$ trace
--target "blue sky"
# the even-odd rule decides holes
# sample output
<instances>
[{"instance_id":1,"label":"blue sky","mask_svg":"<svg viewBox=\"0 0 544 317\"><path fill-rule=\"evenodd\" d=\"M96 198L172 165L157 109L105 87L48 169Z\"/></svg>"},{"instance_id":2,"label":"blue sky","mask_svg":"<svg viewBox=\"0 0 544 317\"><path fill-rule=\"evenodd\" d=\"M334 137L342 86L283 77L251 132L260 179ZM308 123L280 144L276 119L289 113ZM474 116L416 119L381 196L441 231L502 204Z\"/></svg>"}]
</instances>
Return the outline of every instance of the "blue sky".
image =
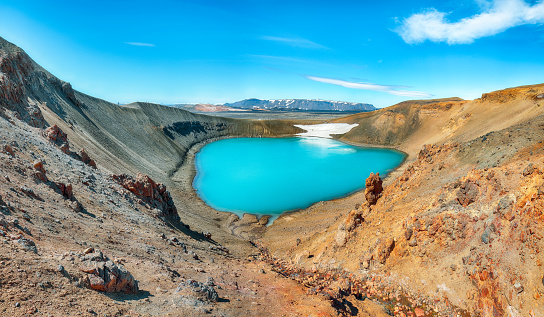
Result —
<instances>
[{"instance_id":1,"label":"blue sky","mask_svg":"<svg viewBox=\"0 0 544 317\"><path fill-rule=\"evenodd\" d=\"M468 99L478 98L484 92L515 86L544 82L544 3L540 1L505 0L411 1L305 1L263 0L221 1L204 0L186 1L163 0L147 1L64 1L0 0L0 36L24 48L34 60L63 80L71 82L76 90L114 102L147 101L161 103L223 103L249 98L275 99L286 98L322 99L372 103L378 107L385 107L407 99L439 98L456 96Z\"/></svg>"}]
</instances>

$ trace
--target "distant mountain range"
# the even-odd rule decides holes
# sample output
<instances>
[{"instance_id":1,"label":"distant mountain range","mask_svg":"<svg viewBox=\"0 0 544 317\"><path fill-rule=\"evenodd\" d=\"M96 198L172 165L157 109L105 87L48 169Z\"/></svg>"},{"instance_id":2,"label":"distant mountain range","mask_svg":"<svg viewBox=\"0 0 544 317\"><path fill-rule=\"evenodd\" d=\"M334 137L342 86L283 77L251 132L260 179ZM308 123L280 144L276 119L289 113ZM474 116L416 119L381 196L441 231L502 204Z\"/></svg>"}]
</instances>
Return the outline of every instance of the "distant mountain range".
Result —
<instances>
[{"instance_id":1,"label":"distant mountain range","mask_svg":"<svg viewBox=\"0 0 544 317\"><path fill-rule=\"evenodd\" d=\"M337 101L331 101L312 99L313 100L301 99L286 99L264 100L252 98L254 99L247 99L232 103L225 103L224 106L236 108L249 109L257 109L300 110L323 111L372 111L377 109L373 105L364 103L357 103Z\"/></svg>"}]
</instances>

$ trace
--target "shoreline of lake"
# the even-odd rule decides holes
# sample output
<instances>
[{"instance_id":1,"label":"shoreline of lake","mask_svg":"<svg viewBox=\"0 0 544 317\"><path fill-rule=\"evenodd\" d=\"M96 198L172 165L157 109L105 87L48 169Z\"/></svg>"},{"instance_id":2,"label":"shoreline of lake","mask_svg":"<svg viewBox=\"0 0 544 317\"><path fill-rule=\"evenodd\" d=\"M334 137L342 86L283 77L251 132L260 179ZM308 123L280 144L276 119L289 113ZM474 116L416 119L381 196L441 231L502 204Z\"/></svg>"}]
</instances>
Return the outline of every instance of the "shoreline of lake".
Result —
<instances>
[{"instance_id":1,"label":"shoreline of lake","mask_svg":"<svg viewBox=\"0 0 544 317\"><path fill-rule=\"evenodd\" d=\"M197 196L210 207L219 211L233 213L241 217L246 213L260 216L269 215L275 218L287 212L294 212L308 208L316 203L344 198L364 190L364 181L371 172L380 172L383 177L395 171L406 159L406 154L395 149L356 146L332 139L291 137L282 139L286 142L280 142L279 138L239 138L227 143L217 143L206 152L206 157L199 156L208 166L198 166L197 156L202 155L202 149L214 142L209 142L202 146L195 155L194 165L193 189ZM208 172L199 178L198 169L206 168ZM286 180L293 177L299 179L293 184ZM225 188L226 179L230 179L229 188ZM274 170L277 166L282 169Z\"/></svg>"}]
</instances>

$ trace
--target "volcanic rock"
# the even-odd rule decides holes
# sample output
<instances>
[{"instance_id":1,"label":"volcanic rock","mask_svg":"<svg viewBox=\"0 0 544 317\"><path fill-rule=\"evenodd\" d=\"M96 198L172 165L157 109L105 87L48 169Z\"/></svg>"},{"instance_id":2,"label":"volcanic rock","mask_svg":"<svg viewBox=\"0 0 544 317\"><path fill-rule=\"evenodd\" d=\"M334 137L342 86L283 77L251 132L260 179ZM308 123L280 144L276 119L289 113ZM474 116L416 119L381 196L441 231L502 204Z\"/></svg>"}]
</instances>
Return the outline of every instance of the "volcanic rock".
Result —
<instances>
[{"instance_id":1,"label":"volcanic rock","mask_svg":"<svg viewBox=\"0 0 544 317\"><path fill-rule=\"evenodd\" d=\"M479 192L477 185L468 180L462 183L461 182L460 188L457 194L457 201L464 207L466 207L472 203L476 201L477 196Z\"/></svg>"},{"instance_id":2,"label":"volcanic rock","mask_svg":"<svg viewBox=\"0 0 544 317\"><path fill-rule=\"evenodd\" d=\"M196 298L196 300L203 302L216 302L219 298L219 297L213 286L208 283L202 283L189 279L179 284L174 294L180 295L184 297L189 297Z\"/></svg>"},{"instance_id":3,"label":"volcanic rock","mask_svg":"<svg viewBox=\"0 0 544 317\"><path fill-rule=\"evenodd\" d=\"M380 263L384 264L389 256L393 250L395 246L395 240L391 237L389 238L381 241L377 244L376 251L376 258Z\"/></svg>"},{"instance_id":4,"label":"volcanic rock","mask_svg":"<svg viewBox=\"0 0 544 317\"><path fill-rule=\"evenodd\" d=\"M81 105L80 101L75 97L75 94L73 89L70 83L66 82L63 82L61 86L62 91L65 93L69 100L73 102L77 107L80 107Z\"/></svg>"},{"instance_id":5,"label":"volcanic rock","mask_svg":"<svg viewBox=\"0 0 544 317\"><path fill-rule=\"evenodd\" d=\"M92 167L96 168L96 164L94 160L90 158L90 157L86 152L84 149L81 149L79 153L79 155L81 159L82 162Z\"/></svg>"},{"instance_id":6,"label":"volcanic rock","mask_svg":"<svg viewBox=\"0 0 544 317\"><path fill-rule=\"evenodd\" d=\"M506 214L512 210L512 207L515 201L515 196L513 195L509 195L501 198L497 206L496 213L500 214L502 216Z\"/></svg>"},{"instance_id":7,"label":"volcanic rock","mask_svg":"<svg viewBox=\"0 0 544 317\"><path fill-rule=\"evenodd\" d=\"M114 180L148 204L152 208L158 209L162 212L155 216L164 217L179 222L180 220L178 213L170 194L166 189L166 186L160 183L154 182L149 176L139 173L138 173L136 178L126 174L112 176Z\"/></svg>"},{"instance_id":8,"label":"volcanic rock","mask_svg":"<svg viewBox=\"0 0 544 317\"><path fill-rule=\"evenodd\" d=\"M3 148L4 148L4 152L9 154L13 157L15 157L15 154L12 147L8 144L5 144Z\"/></svg>"},{"instance_id":9,"label":"volcanic rock","mask_svg":"<svg viewBox=\"0 0 544 317\"><path fill-rule=\"evenodd\" d=\"M67 139L67 135L68 134L64 133L56 124L46 129L44 133L45 137L54 143L58 145L60 145L68 142Z\"/></svg>"},{"instance_id":10,"label":"volcanic rock","mask_svg":"<svg viewBox=\"0 0 544 317\"><path fill-rule=\"evenodd\" d=\"M373 174L375 173L370 173L370 175L366 180L365 198L370 205L375 205L383 190L382 183L382 181L379 175L379 173Z\"/></svg>"},{"instance_id":11,"label":"volcanic rock","mask_svg":"<svg viewBox=\"0 0 544 317\"><path fill-rule=\"evenodd\" d=\"M62 195L67 199L72 200L74 200L73 190L72 188L72 184L65 184L61 182L57 183L56 182L57 187Z\"/></svg>"},{"instance_id":12,"label":"volcanic rock","mask_svg":"<svg viewBox=\"0 0 544 317\"><path fill-rule=\"evenodd\" d=\"M138 287L138 283L130 273L121 265L115 264L100 251L98 250L80 257L84 265L80 269L81 271L90 274L86 277L88 278L89 287L94 290L105 292L115 292L136 293L139 291Z\"/></svg>"},{"instance_id":13,"label":"volcanic rock","mask_svg":"<svg viewBox=\"0 0 544 317\"><path fill-rule=\"evenodd\" d=\"M33 166L36 171L33 176L37 179L42 181L43 182L48 182L47 175L46 177L46 172L43 165L43 161L39 160L38 160L33 163Z\"/></svg>"}]
</instances>

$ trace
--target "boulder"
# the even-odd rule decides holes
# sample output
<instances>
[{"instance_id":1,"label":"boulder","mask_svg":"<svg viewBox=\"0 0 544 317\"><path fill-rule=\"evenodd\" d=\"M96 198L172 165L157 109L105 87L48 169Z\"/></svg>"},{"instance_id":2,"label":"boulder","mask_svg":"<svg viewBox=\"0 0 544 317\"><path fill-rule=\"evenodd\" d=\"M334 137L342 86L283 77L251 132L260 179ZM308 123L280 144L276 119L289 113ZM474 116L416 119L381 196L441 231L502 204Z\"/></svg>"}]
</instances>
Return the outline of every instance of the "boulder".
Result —
<instances>
[{"instance_id":1,"label":"boulder","mask_svg":"<svg viewBox=\"0 0 544 317\"><path fill-rule=\"evenodd\" d=\"M477 185L467 180L467 181L461 183L460 188L457 194L457 200L462 207L466 207L472 203L476 201L477 196L479 192Z\"/></svg>"},{"instance_id":2,"label":"boulder","mask_svg":"<svg viewBox=\"0 0 544 317\"><path fill-rule=\"evenodd\" d=\"M384 240L380 241L379 241L376 247L376 251L375 257L380 263L384 264L390 255L393 250L395 246L395 240L391 237Z\"/></svg>"},{"instance_id":3,"label":"boulder","mask_svg":"<svg viewBox=\"0 0 544 317\"><path fill-rule=\"evenodd\" d=\"M33 166L35 170L34 177L37 179L42 181L43 182L48 182L48 180L46 174L46 170L45 170L43 165L43 161L39 160L38 160L33 163Z\"/></svg>"},{"instance_id":4,"label":"boulder","mask_svg":"<svg viewBox=\"0 0 544 317\"><path fill-rule=\"evenodd\" d=\"M84 149L81 149L79 153L79 155L81 159L82 162L92 167L96 168L96 164L94 160L90 158L90 157L86 152Z\"/></svg>"},{"instance_id":5,"label":"boulder","mask_svg":"<svg viewBox=\"0 0 544 317\"><path fill-rule=\"evenodd\" d=\"M219 297L216 291L213 286L213 279L211 283L202 283L189 279L179 284L174 294L182 297L194 299L201 302L218 302Z\"/></svg>"},{"instance_id":6,"label":"boulder","mask_svg":"<svg viewBox=\"0 0 544 317\"><path fill-rule=\"evenodd\" d=\"M114 292L135 293L139 292L138 283L134 278L122 265L118 265L114 263L109 259L99 250L95 250L94 252L82 255L81 257L82 263L81 271L90 274L87 276L89 286L91 289L104 292Z\"/></svg>"},{"instance_id":7,"label":"boulder","mask_svg":"<svg viewBox=\"0 0 544 317\"><path fill-rule=\"evenodd\" d=\"M15 154L13 148L8 144L6 144L3 146L4 152L9 154L13 157L15 157Z\"/></svg>"},{"instance_id":8,"label":"boulder","mask_svg":"<svg viewBox=\"0 0 544 317\"><path fill-rule=\"evenodd\" d=\"M45 130L44 134L46 138L55 143L61 145L59 144L67 143L67 134L65 133L55 124Z\"/></svg>"},{"instance_id":9,"label":"boulder","mask_svg":"<svg viewBox=\"0 0 544 317\"><path fill-rule=\"evenodd\" d=\"M347 217L345 221L345 227L347 231L352 231L358 226L364 222L363 214L362 211L355 209L350 212Z\"/></svg>"},{"instance_id":10,"label":"boulder","mask_svg":"<svg viewBox=\"0 0 544 317\"><path fill-rule=\"evenodd\" d=\"M73 200L75 199L73 193L72 184L65 184L61 182L57 183L56 182L57 187L64 198L71 200Z\"/></svg>"},{"instance_id":11,"label":"boulder","mask_svg":"<svg viewBox=\"0 0 544 317\"><path fill-rule=\"evenodd\" d=\"M65 133L64 133L56 124L46 129L43 134L48 140L52 142L59 147L62 152L66 154L70 154L69 147L69 143L67 138L67 134Z\"/></svg>"},{"instance_id":12,"label":"boulder","mask_svg":"<svg viewBox=\"0 0 544 317\"><path fill-rule=\"evenodd\" d=\"M495 212L503 216L505 215L512 210L512 208L515 202L515 196L513 194L502 197L499 201Z\"/></svg>"},{"instance_id":13,"label":"boulder","mask_svg":"<svg viewBox=\"0 0 544 317\"><path fill-rule=\"evenodd\" d=\"M370 205L374 205L376 204L379 197L381 197L381 194L383 190L382 183L382 181L379 175L379 173L373 174L375 173L370 173L370 175L366 180L365 184L366 186L365 193L365 197L367 201Z\"/></svg>"},{"instance_id":14,"label":"boulder","mask_svg":"<svg viewBox=\"0 0 544 317\"><path fill-rule=\"evenodd\" d=\"M26 238L19 238L17 241L25 250L37 253L37 249L35 244L34 241L31 240Z\"/></svg>"}]
</instances>

